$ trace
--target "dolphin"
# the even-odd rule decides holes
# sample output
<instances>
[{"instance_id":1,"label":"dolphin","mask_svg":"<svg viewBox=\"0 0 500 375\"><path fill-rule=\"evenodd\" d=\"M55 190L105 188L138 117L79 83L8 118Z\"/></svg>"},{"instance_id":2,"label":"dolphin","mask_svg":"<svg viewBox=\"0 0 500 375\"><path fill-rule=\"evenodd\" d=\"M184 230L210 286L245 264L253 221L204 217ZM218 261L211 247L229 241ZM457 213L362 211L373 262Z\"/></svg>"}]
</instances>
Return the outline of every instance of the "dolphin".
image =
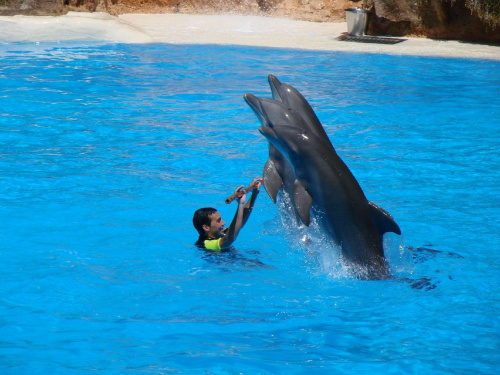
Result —
<instances>
[{"instance_id":1,"label":"dolphin","mask_svg":"<svg viewBox=\"0 0 500 375\"><path fill-rule=\"evenodd\" d=\"M292 167L284 155L271 143L269 143L269 157L264 167L263 178L263 184L265 189L275 204L278 194L281 189L287 194L291 201L292 213L297 224L300 224L301 219L296 208L297 204L303 205L303 199L310 199L300 194L294 194L294 183L296 178ZM259 98L252 94L246 93L243 97L247 103L253 110L261 122L262 126L271 127L285 124L288 126L299 127L303 129L315 132L317 129L311 129L310 125L294 110L282 102L273 99Z\"/></svg>"},{"instance_id":2,"label":"dolphin","mask_svg":"<svg viewBox=\"0 0 500 375\"><path fill-rule=\"evenodd\" d=\"M387 232L401 233L400 228L389 213L367 200L363 191L347 166L330 146L315 134L303 128L285 125L276 125L272 126L260 126L259 131L289 162L293 169L296 179L294 183L294 197L301 196L300 200L295 200L296 208L301 219L307 226L309 222L311 206L314 205L320 225L333 240L340 246L343 259L349 263L358 267L358 277L367 278L381 278L388 275L388 268L385 260L383 246L383 234Z\"/></svg>"},{"instance_id":3,"label":"dolphin","mask_svg":"<svg viewBox=\"0 0 500 375\"><path fill-rule=\"evenodd\" d=\"M309 103L299 91L292 86L281 82L278 78L271 74L268 77L268 81L271 88L273 99L280 101L289 109L298 113L306 123L308 128L315 134L333 147L322 125L313 109Z\"/></svg>"},{"instance_id":4,"label":"dolphin","mask_svg":"<svg viewBox=\"0 0 500 375\"><path fill-rule=\"evenodd\" d=\"M244 99L260 120L262 126L286 125L307 129L317 135L333 149L333 147L322 125L311 106L299 91L290 85L283 83L274 75L270 74L268 80L274 99L258 98L252 94L248 93L244 95ZM293 184L295 177L291 167L284 156L270 143L269 146L269 158L264 167L263 180L264 187L275 204L277 195L281 188L285 191L292 200L292 205L295 206L293 192ZM300 194L294 198L301 199Z\"/></svg>"},{"instance_id":5,"label":"dolphin","mask_svg":"<svg viewBox=\"0 0 500 375\"><path fill-rule=\"evenodd\" d=\"M269 157L264 167L263 180L264 187L275 204L277 196L281 188L292 198L293 196L293 184L295 180L295 176L292 167L284 156L269 142ZM272 126L286 123L306 128L307 124L299 115L290 110L282 103L275 100L258 98L252 94L246 93L243 98L253 110L261 122L262 126Z\"/></svg>"}]
</instances>

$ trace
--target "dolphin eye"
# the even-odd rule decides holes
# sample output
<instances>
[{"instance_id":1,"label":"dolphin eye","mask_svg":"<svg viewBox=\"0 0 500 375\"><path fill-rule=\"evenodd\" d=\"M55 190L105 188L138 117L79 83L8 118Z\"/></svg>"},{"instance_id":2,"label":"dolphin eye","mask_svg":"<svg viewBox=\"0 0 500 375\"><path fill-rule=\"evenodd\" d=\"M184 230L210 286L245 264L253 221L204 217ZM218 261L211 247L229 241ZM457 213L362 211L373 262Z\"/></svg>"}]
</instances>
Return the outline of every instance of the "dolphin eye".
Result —
<instances>
[{"instance_id":1,"label":"dolphin eye","mask_svg":"<svg viewBox=\"0 0 500 375\"><path fill-rule=\"evenodd\" d=\"M305 134L303 134L301 135L303 139L308 140L309 139L307 135Z\"/></svg>"}]
</instances>

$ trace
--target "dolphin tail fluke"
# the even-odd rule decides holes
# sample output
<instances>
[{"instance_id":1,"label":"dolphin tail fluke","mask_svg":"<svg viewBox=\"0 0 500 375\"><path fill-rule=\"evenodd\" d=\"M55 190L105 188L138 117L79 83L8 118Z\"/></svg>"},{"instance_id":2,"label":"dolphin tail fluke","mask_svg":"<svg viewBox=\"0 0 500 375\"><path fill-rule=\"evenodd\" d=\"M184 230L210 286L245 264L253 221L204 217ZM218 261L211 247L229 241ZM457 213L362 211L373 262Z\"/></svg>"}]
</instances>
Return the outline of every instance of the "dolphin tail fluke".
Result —
<instances>
[{"instance_id":1,"label":"dolphin tail fluke","mask_svg":"<svg viewBox=\"0 0 500 375\"><path fill-rule=\"evenodd\" d=\"M283 181L274 164L269 158L266 163L264 168L263 179L263 183L264 187L275 204L276 202L277 194L283 185Z\"/></svg>"},{"instance_id":2,"label":"dolphin tail fluke","mask_svg":"<svg viewBox=\"0 0 500 375\"><path fill-rule=\"evenodd\" d=\"M388 212L372 202L368 202L376 225L380 234L383 234L387 232L392 232L401 235L401 231L399 226Z\"/></svg>"},{"instance_id":3,"label":"dolphin tail fluke","mask_svg":"<svg viewBox=\"0 0 500 375\"><path fill-rule=\"evenodd\" d=\"M303 185L299 180L296 180L294 184L294 204L297 212L300 218L304 225L309 226L310 222L310 211L312 203L312 198L306 190Z\"/></svg>"}]
</instances>

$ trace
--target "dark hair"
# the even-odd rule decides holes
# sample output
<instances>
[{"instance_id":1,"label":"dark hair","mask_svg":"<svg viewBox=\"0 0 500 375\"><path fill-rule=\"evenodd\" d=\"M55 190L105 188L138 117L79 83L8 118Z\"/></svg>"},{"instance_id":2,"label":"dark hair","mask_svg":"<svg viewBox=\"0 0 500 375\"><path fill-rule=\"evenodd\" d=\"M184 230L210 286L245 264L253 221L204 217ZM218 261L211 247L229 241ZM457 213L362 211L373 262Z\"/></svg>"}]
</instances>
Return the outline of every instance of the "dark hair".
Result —
<instances>
[{"instance_id":1,"label":"dark hair","mask_svg":"<svg viewBox=\"0 0 500 375\"><path fill-rule=\"evenodd\" d=\"M194 215L193 216L193 225L198 232L200 236L200 237L204 236L205 232L203 229L203 225L207 225L210 226L211 222L211 218L210 220L209 216L218 211L214 208L208 207L204 208L201 208L195 211Z\"/></svg>"}]
</instances>

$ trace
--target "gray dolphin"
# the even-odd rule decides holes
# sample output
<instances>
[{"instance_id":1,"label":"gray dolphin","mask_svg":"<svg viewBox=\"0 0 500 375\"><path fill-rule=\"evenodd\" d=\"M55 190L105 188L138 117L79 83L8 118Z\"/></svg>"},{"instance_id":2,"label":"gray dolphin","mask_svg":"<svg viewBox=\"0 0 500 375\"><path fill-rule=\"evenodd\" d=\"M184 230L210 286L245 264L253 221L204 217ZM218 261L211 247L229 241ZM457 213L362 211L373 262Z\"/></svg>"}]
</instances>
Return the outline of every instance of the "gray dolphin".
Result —
<instances>
[{"instance_id":1,"label":"gray dolphin","mask_svg":"<svg viewBox=\"0 0 500 375\"><path fill-rule=\"evenodd\" d=\"M288 194L291 199L293 198L293 184L295 180L295 176L292 168L286 158L269 142L269 157L264 167L263 180L264 187L275 204L277 196L281 188ZM302 127L306 129L308 126L301 116L293 111L288 109L286 105L281 102L272 99L258 98L252 94L248 93L243 96L247 103L253 110L259 119L262 125L270 127L277 125L287 124Z\"/></svg>"},{"instance_id":2,"label":"gray dolphin","mask_svg":"<svg viewBox=\"0 0 500 375\"><path fill-rule=\"evenodd\" d=\"M290 85L283 83L273 75L269 75L268 80L272 93L273 99L260 98L248 93L244 95L244 99L258 117L263 127L264 126L287 125L306 129L317 135L320 139L333 149L333 147L322 125L311 106L299 91ZM293 191L293 185L295 178L291 167L284 156L270 143L269 146L269 158L264 167L263 180L264 187L275 204L277 195L281 188L287 193L292 200L292 204L295 206ZM301 199L301 195L296 195L295 199Z\"/></svg>"},{"instance_id":3,"label":"gray dolphin","mask_svg":"<svg viewBox=\"0 0 500 375\"><path fill-rule=\"evenodd\" d=\"M305 122L307 124L307 128L328 144L333 147L323 127L316 114L309 103L299 91L292 86L281 82L278 78L273 75L268 75L268 81L272 91L273 99L280 101L290 110L297 112Z\"/></svg>"},{"instance_id":4,"label":"gray dolphin","mask_svg":"<svg viewBox=\"0 0 500 375\"><path fill-rule=\"evenodd\" d=\"M265 189L275 204L276 203L278 194L281 189L287 194L291 202L291 214L297 225L302 221L307 227L310 221L303 221L297 209L297 205L302 206L306 205L310 197L294 191L294 185L296 177L293 169L286 157L269 141L269 157L265 164L263 174L263 184ZM258 98L252 94L248 93L243 96L247 103L253 110L264 127L272 127L282 125L300 128L317 133L317 129L313 127L302 118L295 110L290 108L284 103L278 100L263 98ZM326 139L330 147L333 149L328 138L325 133ZM321 124L319 124L322 131Z\"/></svg>"},{"instance_id":5,"label":"gray dolphin","mask_svg":"<svg viewBox=\"0 0 500 375\"><path fill-rule=\"evenodd\" d=\"M259 130L276 149L287 158L293 168L296 179L294 183L294 197L300 196L301 200L296 200L296 208L303 222L309 224L311 204L315 206L321 226L341 248L343 258L350 263L362 267L357 277L378 278L386 276L388 271L383 248L383 234L387 232L401 233L399 226L387 212L367 200L361 188L349 169L333 149L316 135L309 131L299 127L275 125L275 126L261 126Z\"/></svg>"}]
</instances>

